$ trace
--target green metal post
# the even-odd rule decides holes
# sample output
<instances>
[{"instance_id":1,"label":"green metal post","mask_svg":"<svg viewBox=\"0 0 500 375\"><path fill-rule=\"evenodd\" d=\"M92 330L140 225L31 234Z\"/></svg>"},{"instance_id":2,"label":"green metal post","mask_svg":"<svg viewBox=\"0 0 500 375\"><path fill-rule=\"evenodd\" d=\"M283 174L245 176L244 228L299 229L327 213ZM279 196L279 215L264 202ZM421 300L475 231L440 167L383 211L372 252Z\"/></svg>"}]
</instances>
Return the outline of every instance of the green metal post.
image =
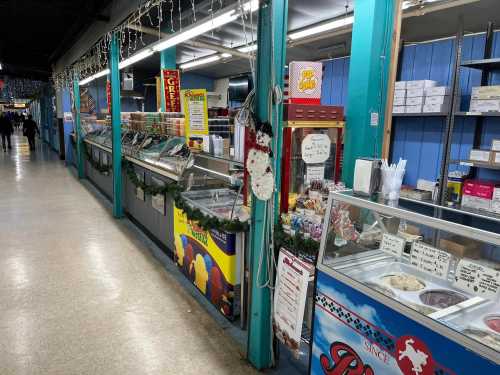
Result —
<instances>
[{"instance_id":1,"label":"green metal post","mask_svg":"<svg viewBox=\"0 0 500 375\"><path fill-rule=\"evenodd\" d=\"M114 32L111 41L110 60L111 96L112 138L112 155L113 177L113 214L115 218L123 218L122 195L122 191L123 187L122 182L122 161L121 138L121 111L120 88L119 55L118 35Z\"/></svg>"},{"instance_id":2,"label":"green metal post","mask_svg":"<svg viewBox=\"0 0 500 375\"><path fill-rule=\"evenodd\" d=\"M358 157L380 157L382 146L384 130L385 114L393 32L397 1L391 0L355 0L355 12L352 36L348 87L349 87L346 118L347 124L345 137L343 169L343 180L348 187L352 188L355 162Z\"/></svg>"},{"instance_id":3,"label":"green metal post","mask_svg":"<svg viewBox=\"0 0 500 375\"><path fill-rule=\"evenodd\" d=\"M83 142L81 130L80 109L80 91L78 77L75 75L73 87L74 93L75 117L74 121L75 121L76 140L77 154L77 161L78 177L81 179L85 178L84 167Z\"/></svg>"},{"instance_id":4,"label":"green metal post","mask_svg":"<svg viewBox=\"0 0 500 375\"><path fill-rule=\"evenodd\" d=\"M258 369L269 368L272 364L272 343L271 306L272 302L270 288L263 287L269 276L268 257L274 255L268 250L270 245L270 239L266 229L270 221L274 221L279 211L279 197L282 138L281 120L282 116L282 103L269 106L269 94L273 88L272 84L278 85L283 90L288 4L287 0L269 0L261 2L259 11L258 34L258 46L256 80L256 102L255 113L260 121L273 121L277 130L275 135L277 142L276 146L273 145L275 181L276 187L274 213L268 209L269 202L260 201L252 195L252 223L250 237L251 302L249 319L248 356L250 362Z\"/></svg>"},{"instance_id":5,"label":"green metal post","mask_svg":"<svg viewBox=\"0 0 500 375\"><path fill-rule=\"evenodd\" d=\"M160 84L161 90L160 94L161 102L161 112L165 112L166 108L165 99L163 69L176 69L176 48L172 47L167 49L160 52L161 67L160 78L161 83Z\"/></svg>"}]
</instances>

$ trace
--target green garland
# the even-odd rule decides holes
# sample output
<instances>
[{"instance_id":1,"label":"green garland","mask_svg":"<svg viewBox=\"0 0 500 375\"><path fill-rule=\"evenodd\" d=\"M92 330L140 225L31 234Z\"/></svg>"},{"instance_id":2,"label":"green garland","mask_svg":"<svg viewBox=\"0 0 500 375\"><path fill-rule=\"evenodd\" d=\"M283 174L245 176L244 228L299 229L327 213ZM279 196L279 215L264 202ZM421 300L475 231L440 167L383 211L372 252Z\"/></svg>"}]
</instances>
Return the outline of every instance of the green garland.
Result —
<instances>
[{"instance_id":1,"label":"green garland","mask_svg":"<svg viewBox=\"0 0 500 375\"><path fill-rule=\"evenodd\" d=\"M319 251L320 244L316 241L311 239L307 239L299 232L293 236L285 232L281 224L279 224L275 227L274 234L274 242L275 250L278 251L281 247L285 248L297 256L302 257L308 260L315 262Z\"/></svg>"},{"instance_id":2,"label":"green garland","mask_svg":"<svg viewBox=\"0 0 500 375\"><path fill-rule=\"evenodd\" d=\"M88 161L92 167L100 173L105 175L109 174L110 170L112 169L112 165L109 164L105 166L100 164L99 162L94 160L92 155L91 154L87 145L83 143L83 148L85 151L87 158Z\"/></svg>"},{"instance_id":3,"label":"green garland","mask_svg":"<svg viewBox=\"0 0 500 375\"><path fill-rule=\"evenodd\" d=\"M123 162L128 178L136 188L141 188L144 192L146 194L153 196L159 194L169 195L174 201L176 207L184 212L184 213L189 220L196 221L201 228L207 231L213 229L234 233L249 231L249 226L248 222L242 222L238 219L230 220L217 218L210 215L207 215L197 208L192 207L182 196L181 192L183 191L182 187L176 183L165 184L164 186L156 186L148 185L137 177L134 166L131 162L124 160Z\"/></svg>"}]
</instances>

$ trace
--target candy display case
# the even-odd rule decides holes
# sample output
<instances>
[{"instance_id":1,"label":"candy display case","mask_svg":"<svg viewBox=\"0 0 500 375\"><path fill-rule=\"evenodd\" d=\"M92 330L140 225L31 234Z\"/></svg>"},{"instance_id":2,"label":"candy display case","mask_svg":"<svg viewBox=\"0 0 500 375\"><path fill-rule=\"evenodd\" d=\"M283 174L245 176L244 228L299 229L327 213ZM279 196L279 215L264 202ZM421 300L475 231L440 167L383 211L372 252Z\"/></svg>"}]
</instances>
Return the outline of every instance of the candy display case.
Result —
<instances>
[{"instance_id":1,"label":"candy display case","mask_svg":"<svg viewBox=\"0 0 500 375\"><path fill-rule=\"evenodd\" d=\"M369 198L355 196L350 192L330 192L317 268L312 356L310 366L311 374L324 374L327 369L337 368L342 373L340 357L350 355L357 358L357 365L373 371L368 373L397 374L449 374L500 373L500 312L499 307L500 279L498 256L500 249L500 233L483 230L442 219L443 215L435 211L403 208L392 202L385 202L377 196ZM448 356L449 351L456 354L452 357Z\"/></svg>"}]
</instances>

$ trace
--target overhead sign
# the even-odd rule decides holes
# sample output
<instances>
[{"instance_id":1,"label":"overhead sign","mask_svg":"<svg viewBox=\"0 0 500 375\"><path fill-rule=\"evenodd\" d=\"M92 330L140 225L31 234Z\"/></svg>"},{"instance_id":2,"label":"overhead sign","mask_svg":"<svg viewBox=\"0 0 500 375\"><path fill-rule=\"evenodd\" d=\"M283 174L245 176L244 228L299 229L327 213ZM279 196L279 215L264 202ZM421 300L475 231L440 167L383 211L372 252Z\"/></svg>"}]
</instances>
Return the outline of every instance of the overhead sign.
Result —
<instances>
[{"instance_id":1,"label":"overhead sign","mask_svg":"<svg viewBox=\"0 0 500 375\"><path fill-rule=\"evenodd\" d=\"M191 90L182 90L184 107L186 134L186 138L199 136L208 135L208 115L207 92L205 89L195 89Z\"/></svg>"},{"instance_id":2,"label":"overhead sign","mask_svg":"<svg viewBox=\"0 0 500 375\"><path fill-rule=\"evenodd\" d=\"M172 70L164 69L163 72L164 90L165 108L165 112L181 112L180 91L180 75L179 70Z\"/></svg>"},{"instance_id":3,"label":"overhead sign","mask_svg":"<svg viewBox=\"0 0 500 375\"><path fill-rule=\"evenodd\" d=\"M302 142L301 148L302 158L305 163L310 164L316 164L323 163L329 158L330 154L331 143L330 139L327 134L323 134L310 134L306 136Z\"/></svg>"}]
</instances>

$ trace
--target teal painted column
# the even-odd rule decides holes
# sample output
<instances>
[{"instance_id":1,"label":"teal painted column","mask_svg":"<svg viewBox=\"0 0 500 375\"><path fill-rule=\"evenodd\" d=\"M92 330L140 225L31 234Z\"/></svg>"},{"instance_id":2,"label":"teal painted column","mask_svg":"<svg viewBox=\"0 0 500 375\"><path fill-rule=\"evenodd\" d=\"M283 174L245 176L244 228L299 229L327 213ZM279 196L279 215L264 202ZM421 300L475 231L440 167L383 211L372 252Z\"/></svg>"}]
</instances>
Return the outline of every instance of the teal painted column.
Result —
<instances>
[{"instance_id":1,"label":"teal painted column","mask_svg":"<svg viewBox=\"0 0 500 375\"><path fill-rule=\"evenodd\" d=\"M176 48L172 47L167 49L160 52L161 68L160 75L161 79L160 80L161 90L160 94L161 102L161 112L165 112L166 108L165 107L165 89L164 84L163 69L176 69Z\"/></svg>"},{"instance_id":2,"label":"teal painted column","mask_svg":"<svg viewBox=\"0 0 500 375\"><path fill-rule=\"evenodd\" d=\"M269 105L269 94L273 88L273 84L283 88L288 8L287 0L269 0L261 2L259 13L255 111L257 118L262 121L271 121L277 130L274 135L278 143L273 146L274 159L273 161L277 188L274 199L268 202L260 201L253 194L252 199L252 212L250 236L250 252L249 256L251 277L251 300L249 320L248 351L248 360L258 369L268 368L273 364L272 347L273 338L271 320L271 313L272 295L270 289L264 285L269 281L274 284L274 274L268 269L269 257L275 255L270 250L270 233L268 229L277 216L278 212L280 178L282 131L281 127L282 109L282 103ZM271 204L274 200L274 213Z\"/></svg>"},{"instance_id":3,"label":"teal painted column","mask_svg":"<svg viewBox=\"0 0 500 375\"><path fill-rule=\"evenodd\" d=\"M111 97L112 137L112 155L113 177L113 214L115 218L123 218L122 195L123 186L122 181L122 160L121 137L121 111L120 88L119 55L118 35L114 32L111 40L110 59Z\"/></svg>"},{"instance_id":4,"label":"teal painted column","mask_svg":"<svg viewBox=\"0 0 500 375\"><path fill-rule=\"evenodd\" d=\"M348 87L348 95L346 119L347 123L344 144L344 153L342 177L348 187L352 187L354 172L355 160L360 157L381 157L384 130L385 114L392 42L397 1L391 0L355 0L355 10L352 37ZM372 113L378 113L378 126L371 126Z\"/></svg>"},{"instance_id":5,"label":"teal painted column","mask_svg":"<svg viewBox=\"0 0 500 375\"><path fill-rule=\"evenodd\" d=\"M78 77L75 75L73 87L74 93L75 117L74 121L75 121L76 140L77 154L77 163L78 177L81 179L85 178L84 167L83 142L81 130L80 107L80 93Z\"/></svg>"}]
</instances>

